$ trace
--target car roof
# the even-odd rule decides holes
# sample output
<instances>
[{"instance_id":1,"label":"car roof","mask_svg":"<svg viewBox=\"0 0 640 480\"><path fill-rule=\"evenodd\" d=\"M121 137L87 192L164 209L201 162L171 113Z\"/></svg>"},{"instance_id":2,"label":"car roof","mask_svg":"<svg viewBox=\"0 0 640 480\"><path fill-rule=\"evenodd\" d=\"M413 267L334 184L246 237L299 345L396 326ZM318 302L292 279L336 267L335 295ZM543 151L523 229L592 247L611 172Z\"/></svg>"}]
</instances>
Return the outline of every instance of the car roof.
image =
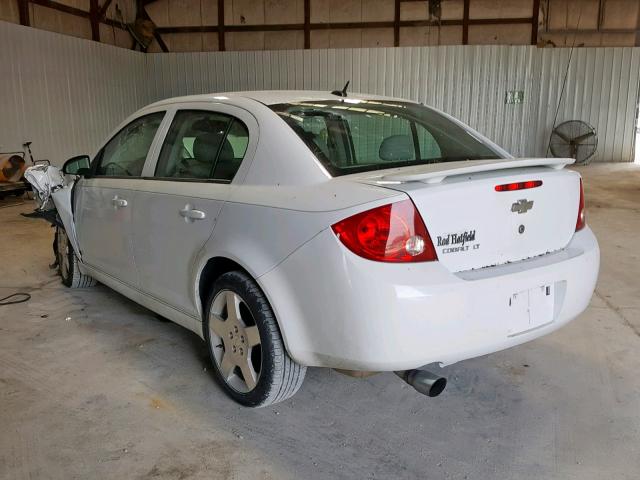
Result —
<instances>
[{"instance_id":1,"label":"car roof","mask_svg":"<svg viewBox=\"0 0 640 480\"><path fill-rule=\"evenodd\" d=\"M402 101L408 101L403 99L391 97L359 93L354 93L348 92L347 97L342 97L332 94L328 91L286 90L265 90L261 91L247 91L214 93L170 98L157 102L148 106L151 107L188 102L226 102L233 103L233 99L251 99L266 105L272 105L282 103L291 103L307 101L320 101L345 99L350 100Z\"/></svg>"}]
</instances>

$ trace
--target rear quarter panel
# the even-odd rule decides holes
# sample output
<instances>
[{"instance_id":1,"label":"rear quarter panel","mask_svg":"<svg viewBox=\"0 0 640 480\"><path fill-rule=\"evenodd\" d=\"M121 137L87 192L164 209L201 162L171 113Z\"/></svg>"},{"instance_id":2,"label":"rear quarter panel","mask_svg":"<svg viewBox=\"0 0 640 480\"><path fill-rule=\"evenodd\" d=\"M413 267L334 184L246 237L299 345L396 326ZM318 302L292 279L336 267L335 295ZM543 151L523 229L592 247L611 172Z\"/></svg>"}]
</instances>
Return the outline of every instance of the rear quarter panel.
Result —
<instances>
[{"instance_id":1,"label":"rear quarter panel","mask_svg":"<svg viewBox=\"0 0 640 480\"><path fill-rule=\"evenodd\" d=\"M253 186L238 186L223 207L212 236L203 249L202 256L208 258L219 256L230 258L242 265L255 278L260 277L317 234L337 221L357 212L407 197L404 193L377 187L342 182L337 179L317 185L303 187Z\"/></svg>"},{"instance_id":2,"label":"rear quarter panel","mask_svg":"<svg viewBox=\"0 0 640 480\"><path fill-rule=\"evenodd\" d=\"M406 193L333 179L321 184L303 187L253 186L236 186L229 200L223 206L212 235L198 256L195 267L196 285L200 274L209 259L219 257L231 259L243 267L253 278L258 279L274 268L307 242L339 220L363 210L406 198Z\"/></svg>"}]
</instances>

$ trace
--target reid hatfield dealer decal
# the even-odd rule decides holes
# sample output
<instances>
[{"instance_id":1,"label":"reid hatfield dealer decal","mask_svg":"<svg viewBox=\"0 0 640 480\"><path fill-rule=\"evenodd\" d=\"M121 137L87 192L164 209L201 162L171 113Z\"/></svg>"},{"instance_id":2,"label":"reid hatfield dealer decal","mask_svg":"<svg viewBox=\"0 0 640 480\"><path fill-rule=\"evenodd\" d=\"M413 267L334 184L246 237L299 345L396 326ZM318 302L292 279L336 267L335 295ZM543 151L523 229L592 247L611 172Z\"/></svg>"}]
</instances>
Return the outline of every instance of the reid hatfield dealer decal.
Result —
<instances>
[{"instance_id":1,"label":"reid hatfield dealer decal","mask_svg":"<svg viewBox=\"0 0 640 480\"><path fill-rule=\"evenodd\" d=\"M468 251L470 249L479 249L480 244L476 242L476 230L472 230L459 233L451 233L444 236L437 236L437 247L445 247L441 250L443 254Z\"/></svg>"}]
</instances>

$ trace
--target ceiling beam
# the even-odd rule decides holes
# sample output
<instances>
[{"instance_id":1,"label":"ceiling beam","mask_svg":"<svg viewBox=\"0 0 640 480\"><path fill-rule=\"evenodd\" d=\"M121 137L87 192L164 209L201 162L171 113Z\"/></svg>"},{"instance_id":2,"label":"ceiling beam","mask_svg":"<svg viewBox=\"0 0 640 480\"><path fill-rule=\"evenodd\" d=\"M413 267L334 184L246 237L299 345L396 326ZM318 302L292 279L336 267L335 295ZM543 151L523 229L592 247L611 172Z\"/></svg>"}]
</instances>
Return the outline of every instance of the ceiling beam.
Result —
<instances>
[{"instance_id":1,"label":"ceiling beam","mask_svg":"<svg viewBox=\"0 0 640 480\"><path fill-rule=\"evenodd\" d=\"M166 53L170 51L168 47L157 30L155 30L154 33L154 37L157 42L159 45L162 51Z\"/></svg>"},{"instance_id":2,"label":"ceiling beam","mask_svg":"<svg viewBox=\"0 0 640 480\"><path fill-rule=\"evenodd\" d=\"M307 27L311 30L370 28L395 28L396 21L379 21L377 22L351 22L329 23L309 23ZM306 26L303 22L296 24L274 24L252 25L224 25L223 29L227 32L255 32L300 30L304 31ZM193 33L220 32L220 25L204 25L202 26L157 27L157 31L161 33ZM399 27L442 26L459 26L463 24L463 20L446 19L441 21L431 20L405 20L397 22ZM469 19L467 24L472 25L522 24L531 24L533 18L527 17L521 18L501 18Z\"/></svg>"},{"instance_id":3,"label":"ceiling beam","mask_svg":"<svg viewBox=\"0 0 640 480\"><path fill-rule=\"evenodd\" d=\"M553 29L545 30L544 33L553 34L577 35L582 34L596 34L600 33L605 34L636 34L640 33L640 29L630 28L611 28L603 29L605 28L596 29L598 28L575 29L563 29Z\"/></svg>"},{"instance_id":4,"label":"ceiling beam","mask_svg":"<svg viewBox=\"0 0 640 480\"><path fill-rule=\"evenodd\" d=\"M80 9L55 2L51 0L25 0L23 1L41 6L84 18L91 19L91 13ZM101 18L100 22L110 26L126 30L119 21L107 18Z\"/></svg>"},{"instance_id":5,"label":"ceiling beam","mask_svg":"<svg viewBox=\"0 0 640 480\"><path fill-rule=\"evenodd\" d=\"M86 11L50 0L19 0L19 2L24 2L26 5L26 11L28 15L28 4L30 3L79 17L88 19L91 23L92 35L93 40L99 41L99 24L102 23L112 27L127 31L127 29L118 21L108 18L104 18L104 15L100 15L103 9L106 14L106 10L111 2L111 0L106 0L102 8L96 9L97 17L97 24L95 20L96 16L92 11ZM93 0L90 0L90 5L93 5Z\"/></svg>"},{"instance_id":6,"label":"ceiling beam","mask_svg":"<svg viewBox=\"0 0 640 480\"><path fill-rule=\"evenodd\" d=\"M122 24L121 22L109 18L105 18L99 22L108 25L112 27L118 28L122 30L129 31Z\"/></svg>"},{"instance_id":7,"label":"ceiling beam","mask_svg":"<svg viewBox=\"0 0 640 480\"><path fill-rule=\"evenodd\" d=\"M103 19L106 14L107 10L111 4L112 2L112 0L105 0L105 1L101 8L100 6L99 12L101 21Z\"/></svg>"},{"instance_id":8,"label":"ceiling beam","mask_svg":"<svg viewBox=\"0 0 640 480\"><path fill-rule=\"evenodd\" d=\"M111 4L112 0L106 0L102 6L99 5L99 0L90 0L90 18L92 34L92 40L100 42L100 24L104 22L107 10Z\"/></svg>"},{"instance_id":9,"label":"ceiling beam","mask_svg":"<svg viewBox=\"0 0 640 480\"><path fill-rule=\"evenodd\" d=\"M51 0L27 0L31 3L52 9L62 12L77 16L84 18L90 18L90 12L85 11L80 9L63 4L58 3Z\"/></svg>"},{"instance_id":10,"label":"ceiling beam","mask_svg":"<svg viewBox=\"0 0 640 480\"><path fill-rule=\"evenodd\" d=\"M516 18L491 18L473 19L469 19L469 25L498 25L521 24L531 24L532 20L531 17L520 17Z\"/></svg>"},{"instance_id":11,"label":"ceiling beam","mask_svg":"<svg viewBox=\"0 0 640 480\"><path fill-rule=\"evenodd\" d=\"M170 51L157 28L155 28L153 34L154 38L160 47L162 51L166 53ZM139 4L139 17L153 22L145 8L143 4ZM146 48L144 50L146 53Z\"/></svg>"},{"instance_id":12,"label":"ceiling beam","mask_svg":"<svg viewBox=\"0 0 640 480\"><path fill-rule=\"evenodd\" d=\"M193 33L218 32L218 47L220 51L225 51L225 32L256 32L300 30L304 32L304 47L310 49L310 34L311 30L374 28L392 28L394 32L394 45L399 46L399 33L401 27L444 26L463 26L463 44L468 44L468 31L470 25L494 25L529 24L532 28L531 43L537 43L540 0L534 0L534 6L531 17L469 19L469 8L470 0L464 0L463 19L427 20L400 20L400 3L407 0L394 0L394 21L323 23L310 23L310 0L304 0L305 14L302 24L239 25L224 25L224 0L218 0L218 25L167 27L157 27L153 35L163 52L169 52L168 47L161 37L162 33ZM126 30L121 22L105 17L106 12L113 0L105 0L101 7L98 0L90 0L91 9L89 12L50 0L17 0L19 8L21 25L29 24L29 13L28 4L31 3L90 20L93 39L99 41L99 24L102 23ZM143 7L157 0L140 0L138 7L143 18L151 19Z\"/></svg>"}]
</instances>

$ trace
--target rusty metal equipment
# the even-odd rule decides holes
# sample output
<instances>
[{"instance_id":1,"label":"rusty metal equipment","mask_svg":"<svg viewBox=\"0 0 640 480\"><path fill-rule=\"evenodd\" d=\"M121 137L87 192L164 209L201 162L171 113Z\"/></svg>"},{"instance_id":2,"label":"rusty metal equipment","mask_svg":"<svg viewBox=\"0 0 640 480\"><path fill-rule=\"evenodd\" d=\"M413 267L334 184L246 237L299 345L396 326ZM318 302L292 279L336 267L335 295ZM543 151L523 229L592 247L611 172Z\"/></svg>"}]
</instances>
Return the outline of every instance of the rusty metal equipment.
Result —
<instances>
[{"instance_id":1,"label":"rusty metal equipment","mask_svg":"<svg viewBox=\"0 0 640 480\"><path fill-rule=\"evenodd\" d=\"M19 181L22 177L27 167L27 165L23 157L15 153L13 154L0 154L0 182L9 182L14 183Z\"/></svg>"},{"instance_id":2,"label":"rusty metal equipment","mask_svg":"<svg viewBox=\"0 0 640 480\"><path fill-rule=\"evenodd\" d=\"M20 196L31 189L30 185L24 180L24 173L28 165L26 158L25 151L19 151L15 152L0 152L0 200L8 195ZM22 145L28 153L31 164L35 165L39 163L49 163L49 160L44 160L34 161L30 146L32 142L27 142Z\"/></svg>"},{"instance_id":3,"label":"rusty metal equipment","mask_svg":"<svg viewBox=\"0 0 640 480\"><path fill-rule=\"evenodd\" d=\"M20 196L26 191L30 189L23 177L24 172L28 166L24 158L24 152L9 152L7 153L0 153L0 200L8 195Z\"/></svg>"}]
</instances>

